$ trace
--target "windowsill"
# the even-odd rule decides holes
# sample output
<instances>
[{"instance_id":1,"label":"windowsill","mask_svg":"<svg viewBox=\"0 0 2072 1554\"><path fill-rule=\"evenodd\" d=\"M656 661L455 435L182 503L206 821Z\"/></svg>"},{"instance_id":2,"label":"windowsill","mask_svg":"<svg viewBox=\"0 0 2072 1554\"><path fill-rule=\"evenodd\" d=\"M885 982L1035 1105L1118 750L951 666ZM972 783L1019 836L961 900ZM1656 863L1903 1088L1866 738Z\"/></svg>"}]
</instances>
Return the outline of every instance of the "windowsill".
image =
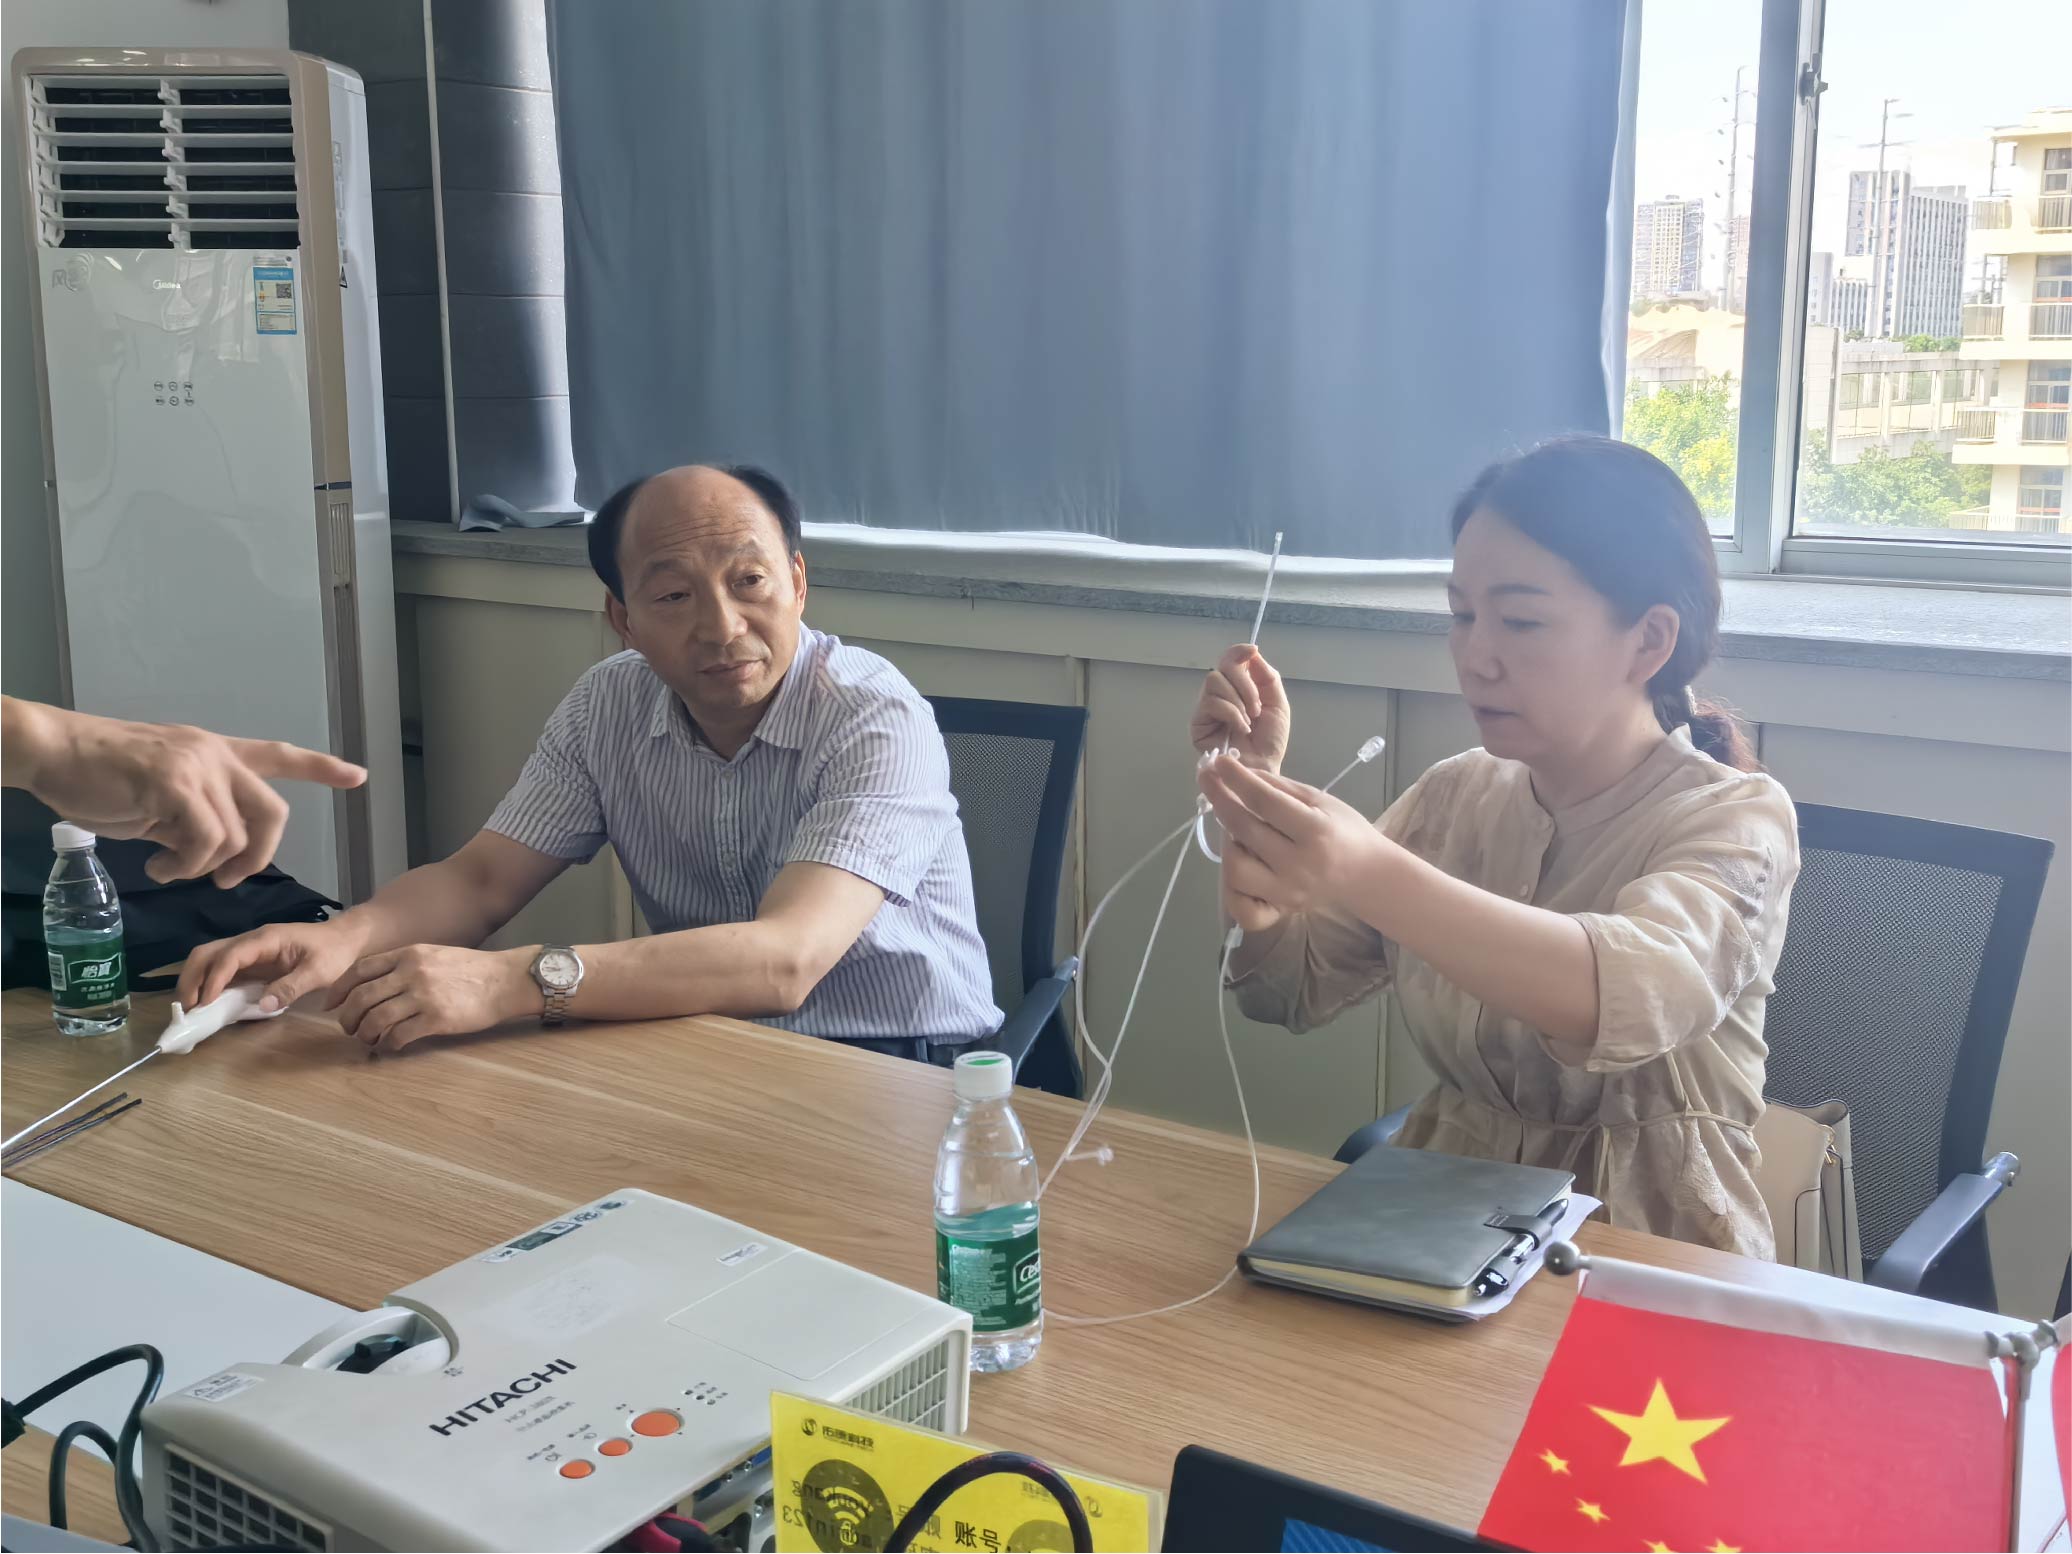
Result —
<instances>
[{"instance_id":1,"label":"windowsill","mask_svg":"<svg viewBox=\"0 0 2072 1554\"><path fill-rule=\"evenodd\" d=\"M808 524L805 544L811 580L822 588L1118 610L1228 620L1249 628L1263 579L1263 558L1251 552L1187 552L1047 533L977 536ZM1721 652L1727 658L2072 682L2072 601L2060 595L1820 579L1727 578ZM1267 620L1273 624L1436 635L1447 630L1443 562L1364 562L1285 557L1278 572ZM444 524L398 521L392 525L396 553L587 568L583 528L463 532Z\"/></svg>"}]
</instances>

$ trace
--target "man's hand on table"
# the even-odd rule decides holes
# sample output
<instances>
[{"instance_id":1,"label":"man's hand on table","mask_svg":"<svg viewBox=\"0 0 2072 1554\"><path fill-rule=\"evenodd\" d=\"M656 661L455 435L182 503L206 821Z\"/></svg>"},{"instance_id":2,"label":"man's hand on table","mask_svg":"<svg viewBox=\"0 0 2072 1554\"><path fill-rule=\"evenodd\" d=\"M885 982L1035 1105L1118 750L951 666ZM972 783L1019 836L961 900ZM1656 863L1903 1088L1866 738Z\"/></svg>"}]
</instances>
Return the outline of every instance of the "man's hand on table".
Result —
<instances>
[{"instance_id":1,"label":"man's hand on table","mask_svg":"<svg viewBox=\"0 0 2072 1554\"><path fill-rule=\"evenodd\" d=\"M357 961L333 985L324 1005L335 1012L344 1031L374 1049L397 1050L425 1037L471 1034L504 1021L541 1013L542 995L529 970L534 952L529 949L491 951L421 944L367 956Z\"/></svg>"},{"instance_id":2,"label":"man's hand on table","mask_svg":"<svg viewBox=\"0 0 2072 1554\"><path fill-rule=\"evenodd\" d=\"M487 951L424 943L365 955L365 937L350 914L324 923L271 925L196 949L181 974L178 997L188 1009L208 1003L239 981L265 980L264 1008L283 1008L322 990L321 1008L334 1013L345 1031L370 1047L394 1051L425 1037L469 1034L509 1020L540 1014L541 992L529 973L533 950Z\"/></svg>"}]
</instances>

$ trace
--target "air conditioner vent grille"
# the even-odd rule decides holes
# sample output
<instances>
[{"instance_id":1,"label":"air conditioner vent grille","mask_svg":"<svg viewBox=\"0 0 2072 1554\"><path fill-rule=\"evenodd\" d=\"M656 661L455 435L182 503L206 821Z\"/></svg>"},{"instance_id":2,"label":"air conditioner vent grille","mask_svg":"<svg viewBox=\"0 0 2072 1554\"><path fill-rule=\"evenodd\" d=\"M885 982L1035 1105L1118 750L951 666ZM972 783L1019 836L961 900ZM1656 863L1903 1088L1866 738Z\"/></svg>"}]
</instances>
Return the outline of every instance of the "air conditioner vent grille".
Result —
<instances>
[{"instance_id":1,"label":"air conditioner vent grille","mask_svg":"<svg viewBox=\"0 0 2072 1554\"><path fill-rule=\"evenodd\" d=\"M69 248L299 249L301 209L291 82L284 75L218 76L142 74L86 77L51 75L30 78L30 109L39 238L44 245Z\"/></svg>"}]
</instances>

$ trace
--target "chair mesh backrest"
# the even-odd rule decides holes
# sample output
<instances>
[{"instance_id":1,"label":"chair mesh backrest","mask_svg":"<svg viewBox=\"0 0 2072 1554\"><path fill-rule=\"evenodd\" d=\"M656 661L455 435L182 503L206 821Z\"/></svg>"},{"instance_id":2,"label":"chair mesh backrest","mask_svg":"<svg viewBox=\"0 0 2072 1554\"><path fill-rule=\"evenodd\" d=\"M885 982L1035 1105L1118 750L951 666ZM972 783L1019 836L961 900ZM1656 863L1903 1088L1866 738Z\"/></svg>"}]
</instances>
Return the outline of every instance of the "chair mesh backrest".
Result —
<instances>
[{"instance_id":1,"label":"chair mesh backrest","mask_svg":"<svg viewBox=\"0 0 2072 1554\"><path fill-rule=\"evenodd\" d=\"M959 806L972 868L979 931L987 946L997 1001L1007 1010L1019 1003L1027 985L1022 964L1022 937L1031 862L1053 747L1049 738L945 730L944 737L950 765L950 786ZM1033 973L1041 977L1051 969L1044 966Z\"/></svg>"},{"instance_id":2,"label":"chair mesh backrest","mask_svg":"<svg viewBox=\"0 0 2072 1554\"><path fill-rule=\"evenodd\" d=\"M1839 1098L1850 1105L1856 1201L1865 1260L1879 1256L1940 1190L1944 1126L1967 1020L2002 887L2000 876L1921 861L1808 846L1791 902L1788 933L1766 1015L1768 1095L1798 1105Z\"/></svg>"}]
</instances>

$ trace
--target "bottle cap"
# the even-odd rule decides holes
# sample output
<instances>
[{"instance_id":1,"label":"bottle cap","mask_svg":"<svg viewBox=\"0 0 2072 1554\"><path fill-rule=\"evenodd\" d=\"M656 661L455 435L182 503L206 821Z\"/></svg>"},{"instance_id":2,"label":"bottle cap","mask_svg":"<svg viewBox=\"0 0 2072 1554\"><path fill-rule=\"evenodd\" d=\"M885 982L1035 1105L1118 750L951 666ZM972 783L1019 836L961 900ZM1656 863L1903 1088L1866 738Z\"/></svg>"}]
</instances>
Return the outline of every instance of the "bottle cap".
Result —
<instances>
[{"instance_id":1,"label":"bottle cap","mask_svg":"<svg viewBox=\"0 0 2072 1554\"><path fill-rule=\"evenodd\" d=\"M96 842L96 834L71 822L58 822L52 826L52 844L55 851L73 851L93 847Z\"/></svg>"},{"instance_id":2,"label":"bottle cap","mask_svg":"<svg viewBox=\"0 0 2072 1554\"><path fill-rule=\"evenodd\" d=\"M1010 1094L1013 1086L1013 1066L1007 1055L989 1051L963 1054L956 1059L953 1071L954 1088L957 1099L974 1101L1004 1098Z\"/></svg>"}]
</instances>

